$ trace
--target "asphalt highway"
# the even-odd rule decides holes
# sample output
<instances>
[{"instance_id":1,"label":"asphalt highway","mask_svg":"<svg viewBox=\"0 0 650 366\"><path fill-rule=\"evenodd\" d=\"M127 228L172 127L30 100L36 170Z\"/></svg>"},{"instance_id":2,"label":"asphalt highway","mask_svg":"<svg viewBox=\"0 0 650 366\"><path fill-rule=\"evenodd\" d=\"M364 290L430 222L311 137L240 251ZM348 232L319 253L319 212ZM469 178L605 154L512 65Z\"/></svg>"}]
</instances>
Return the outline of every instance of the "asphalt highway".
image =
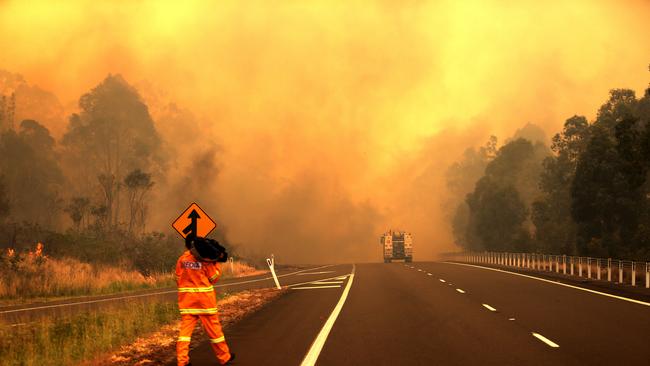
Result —
<instances>
[{"instance_id":1,"label":"asphalt highway","mask_svg":"<svg viewBox=\"0 0 650 366\"><path fill-rule=\"evenodd\" d=\"M647 365L650 359L650 303L613 296L512 273L462 264L428 262L424 263L363 264L328 267L333 273L314 275L313 283L297 285L287 294L225 330L226 338L237 357L236 365L302 365L352 365ZM192 365L196 366L216 364L207 343L203 343L191 352ZM322 276L335 277L323 280Z\"/></svg>"}]
</instances>

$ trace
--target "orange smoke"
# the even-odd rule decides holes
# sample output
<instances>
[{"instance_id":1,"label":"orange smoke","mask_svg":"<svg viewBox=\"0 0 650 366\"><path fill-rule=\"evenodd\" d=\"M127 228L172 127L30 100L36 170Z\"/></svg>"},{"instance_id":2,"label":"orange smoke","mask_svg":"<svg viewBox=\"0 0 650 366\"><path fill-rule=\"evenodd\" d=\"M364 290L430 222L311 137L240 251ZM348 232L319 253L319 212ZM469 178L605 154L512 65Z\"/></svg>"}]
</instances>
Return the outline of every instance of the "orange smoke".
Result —
<instances>
[{"instance_id":1,"label":"orange smoke","mask_svg":"<svg viewBox=\"0 0 650 366\"><path fill-rule=\"evenodd\" d=\"M647 85L647 65L650 60L649 4L643 1L611 2L576 1L550 4L536 1L506 2L496 1L466 2L448 1L388 2L384 1L244 2L230 1L166 2L162 1L66 2L58 4L10 1L0 2L0 68L23 74L28 81L54 93L68 112L74 109L76 99L110 73L120 73L138 88L149 105L160 130L178 159L151 212L155 227L164 228L188 202L196 200L216 216L242 250L303 262L380 260L379 233L396 227L413 232L416 259L431 258L439 251L452 249L448 226L440 209L445 196L444 171L466 147L482 143L490 133L503 139L528 121L536 122L551 135L573 114L592 115L612 87L627 87L639 90ZM201 175L203 184L188 191L188 171Z\"/></svg>"}]
</instances>

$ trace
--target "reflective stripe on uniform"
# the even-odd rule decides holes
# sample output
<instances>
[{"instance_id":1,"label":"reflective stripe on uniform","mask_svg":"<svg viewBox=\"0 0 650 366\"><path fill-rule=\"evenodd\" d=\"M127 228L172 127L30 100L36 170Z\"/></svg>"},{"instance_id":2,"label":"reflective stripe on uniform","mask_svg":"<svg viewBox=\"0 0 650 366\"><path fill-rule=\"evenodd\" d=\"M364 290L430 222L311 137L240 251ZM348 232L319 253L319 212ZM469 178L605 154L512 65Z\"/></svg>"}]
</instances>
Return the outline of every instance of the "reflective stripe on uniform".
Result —
<instances>
[{"instance_id":1,"label":"reflective stripe on uniform","mask_svg":"<svg viewBox=\"0 0 650 366\"><path fill-rule=\"evenodd\" d=\"M184 309L179 309L181 314L216 314L217 312L217 308L207 308L203 309L189 308L182 308Z\"/></svg>"},{"instance_id":2,"label":"reflective stripe on uniform","mask_svg":"<svg viewBox=\"0 0 650 366\"><path fill-rule=\"evenodd\" d=\"M189 342L191 341L191 337L187 336L179 336L177 340L179 342Z\"/></svg>"},{"instance_id":3,"label":"reflective stripe on uniform","mask_svg":"<svg viewBox=\"0 0 650 366\"><path fill-rule=\"evenodd\" d=\"M219 277L220 272L217 269L215 274L216 275L214 275L210 277L210 281L213 281Z\"/></svg>"},{"instance_id":4,"label":"reflective stripe on uniform","mask_svg":"<svg viewBox=\"0 0 650 366\"><path fill-rule=\"evenodd\" d=\"M213 339L210 339L210 342L213 343L217 343L224 342L226 337L222 336L221 337Z\"/></svg>"},{"instance_id":5,"label":"reflective stripe on uniform","mask_svg":"<svg viewBox=\"0 0 650 366\"><path fill-rule=\"evenodd\" d=\"M178 292L211 292L215 289L211 286L207 287L180 287L178 288Z\"/></svg>"}]
</instances>

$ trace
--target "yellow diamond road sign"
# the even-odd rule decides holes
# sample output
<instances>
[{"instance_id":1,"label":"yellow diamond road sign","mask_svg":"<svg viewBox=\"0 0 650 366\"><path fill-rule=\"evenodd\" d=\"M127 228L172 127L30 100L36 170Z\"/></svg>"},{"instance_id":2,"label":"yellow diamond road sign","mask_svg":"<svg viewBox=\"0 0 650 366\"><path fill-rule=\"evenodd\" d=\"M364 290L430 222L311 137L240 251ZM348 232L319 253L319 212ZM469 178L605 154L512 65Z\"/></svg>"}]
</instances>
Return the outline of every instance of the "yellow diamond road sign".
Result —
<instances>
[{"instance_id":1,"label":"yellow diamond road sign","mask_svg":"<svg viewBox=\"0 0 650 366\"><path fill-rule=\"evenodd\" d=\"M184 238L190 235L201 237L206 237L211 231L215 229L217 225L196 203L192 203L172 224L172 227Z\"/></svg>"}]
</instances>

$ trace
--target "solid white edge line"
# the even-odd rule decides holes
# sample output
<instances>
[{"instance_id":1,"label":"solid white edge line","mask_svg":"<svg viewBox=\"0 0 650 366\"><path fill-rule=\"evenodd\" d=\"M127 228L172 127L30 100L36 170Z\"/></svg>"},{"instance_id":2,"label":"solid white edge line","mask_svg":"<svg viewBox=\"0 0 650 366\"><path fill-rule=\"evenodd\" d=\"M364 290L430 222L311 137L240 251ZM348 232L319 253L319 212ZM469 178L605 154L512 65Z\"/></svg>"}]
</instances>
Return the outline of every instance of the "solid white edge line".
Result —
<instances>
[{"instance_id":1,"label":"solid white edge line","mask_svg":"<svg viewBox=\"0 0 650 366\"><path fill-rule=\"evenodd\" d=\"M309 284L313 284L314 282L321 281L327 281L331 280L338 279L338 277L331 277L329 278L322 279L318 280L313 280L311 281L294 284L288 285L286 287L290 288L292 287L304 285ZM347 277L348 275L344 276Z\"/></svg>"},{"instance_id":2,"label":"solid white edge line","mask_svg":"<svg viewBox=\"0 0 650 366\"><path fill-rule=\"evenodd\" d=\"M561 347L559 345L540 334L539 333L531 332L533 336L540 340L549 346L553 348L557 348Z\"/></svg>"},{"instance_id":3,"label":"solid white edge line","mask_svg":"<svg viewBox=\"0 0 650 366\"><path fill-rule=\"evenodd\" d=\"M19 312L26 312L44 309L88 304L119 300L143 297L167 294L177 292L177 289L172 290L135 295L131 295L119 297L112 297L101 299L68 303L25 308L0 311L0 314L5 314ZM270 279L274 277L266 277L264 278L217 285L212 286L215 288L224 287L248 283L264 281ZM316 267L277 276L278 277L283 277L312 270L335 266L337 265L326 265L324 266Z\"/></svg>"},{"instance_id":4,"label":"solid white edge line","mask_svg":"<svg viewBox=\"0 0 650 366\"><path fill-rule=\"evenodd\" d=\"M459 265L473 267L499 272L506 273L523 277L540 281L556 285L562 286L579 290L596 294L604 296L634 303L646 306L650 306L650 303L638 300L628 298L598 291L585 288L581 287L553 281L533 276L493 268L476 265L462 263L450 262L443 262L448 264Z\"/></svg>"},{"instance_id":5,"label":"solid white edge line","mask_svg":"<svg viewBox=\"0 0 650 366\"><path fill-rule=\"evenodd\" d=\"M339 288L342 286L338 285L329 285L325 286L319 286L301 287L294 287L290 288L293 290L304 289L313 289L332 288Z\"/></svg>"},{"instance_id":6,"label":"solid white edge line","mask_svg":"<svg viewBox=\"0 0 650 366\"><path fill-rule=\"evenodd\" d=\"M329 334L347 298L354 279L355 269L355 265L353 264L352 272L339 300L323 327L313 342L309 350L302 361L301 366L314 366L326 341Z\"/></svg>"},{"instance_id":7,"label":"solid white edge line","mask_svg":"<svg viewBox=\"0 0 650 366\"><path fill-rule=\"evenodd\" d=\"M461 289L457 288L456 287L456 291L460 293L465 293L465 291Z\"/></svg>"},{"instance_id":8,"label":"solid white edge line","mask_svg":"<svg viewBox=\"0 0 650 366\"><path fill-rule=\"evenodd\" d=\"M315 281L311 283L315 285L328 284L341 284L345 281Z\"/></svg>"},{"instance_id":9,"label":"solid white edge line","mask_svg":"<svg viewBox=\"0 0 650 366\"><path fill-rule=\"evenodd\" d=\"M497 310L493 307L487 304L482 304L482 306L489 310L494 312L495 311Z\"/></svg>"},{"instance_id":10,"label":"solid white edge line","mask_svg":"<svg viewBox=\"0 0 650 366\"><path fill-rule=\"evenodd\" d=\"M297 274L300 275L314 275L319 274L332 273L336 271L323 271L319 272L305 273L303 273Z\"/></svg>"}]
</instances>

